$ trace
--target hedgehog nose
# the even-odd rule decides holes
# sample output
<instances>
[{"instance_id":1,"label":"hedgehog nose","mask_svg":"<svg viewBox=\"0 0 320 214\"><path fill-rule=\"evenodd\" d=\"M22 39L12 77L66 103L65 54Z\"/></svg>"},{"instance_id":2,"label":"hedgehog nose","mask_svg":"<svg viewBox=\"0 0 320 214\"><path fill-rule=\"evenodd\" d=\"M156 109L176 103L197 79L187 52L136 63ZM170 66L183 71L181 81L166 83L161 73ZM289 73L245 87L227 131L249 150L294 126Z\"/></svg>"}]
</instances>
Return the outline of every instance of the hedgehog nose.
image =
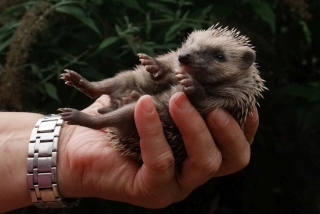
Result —
<instances>
[{"instance_id":1,"label":"hedgehog nose","mask_svg":"<svg viewBox=\"0 0 320 214\"><path fill-rule=\"evenodd\" d=\"M180 63L185 64L189 64L191 60L191 54L189 53L181 53L180 55L179 53L178 59Z\"/></svg>"}]
</instances>

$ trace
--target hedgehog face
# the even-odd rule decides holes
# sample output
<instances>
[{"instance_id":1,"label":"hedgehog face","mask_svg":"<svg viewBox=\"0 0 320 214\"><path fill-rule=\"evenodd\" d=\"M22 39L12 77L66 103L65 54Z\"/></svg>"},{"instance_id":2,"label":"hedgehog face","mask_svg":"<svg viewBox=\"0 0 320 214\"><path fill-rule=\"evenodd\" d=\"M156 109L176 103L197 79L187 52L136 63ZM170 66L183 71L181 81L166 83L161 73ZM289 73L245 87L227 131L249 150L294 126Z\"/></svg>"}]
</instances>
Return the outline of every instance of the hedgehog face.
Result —
<instances>
[{"instance_id":1,"label":"hedgehog face","mask_svg":"<svg viewBox=\"0 0 320 214\"><path fill-rule=\"evenodd\" d=\"M178 49L179 60L181 68L187 72L200 82L203 83L220 84L224 82L241 78L250 72L250 67L254 65L255 57L255 53L248 42L248 38L239 35L239 33L235 31L230 31L225 28L223 29L220 28L216 29L211 29L204 31L196 31L192 32L179 50Z\"/></svg>"}]
</instances>

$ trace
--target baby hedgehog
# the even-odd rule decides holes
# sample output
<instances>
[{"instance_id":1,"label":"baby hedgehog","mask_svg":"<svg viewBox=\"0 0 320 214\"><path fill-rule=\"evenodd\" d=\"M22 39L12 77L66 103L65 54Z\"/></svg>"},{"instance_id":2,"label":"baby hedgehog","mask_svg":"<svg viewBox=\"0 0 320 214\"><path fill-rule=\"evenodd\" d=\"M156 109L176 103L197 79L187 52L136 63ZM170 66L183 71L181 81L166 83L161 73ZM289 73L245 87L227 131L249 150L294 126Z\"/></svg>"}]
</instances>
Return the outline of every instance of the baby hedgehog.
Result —
<instances>
[{"instance_id":1,"label":"baby hedgehog","mask_svg":"<svg viewBox=\"0 0 320 214\"><path fill-rule=\"evenodd\" d=\"M142 64L131 70L121 72L114 77L97 82L90 82L75 72L70 70L60 76L67 84L76 88L93 99L103 94L109 95L111 100L110 106L98 110L99 115L90 115L71 108L60 108L62 119L69 124L84 126L95 129L106 128L106 131L111 138L113 147L121 152L121 154L142 163L139 141L139 136L136 129L134 119L134 108L139 97L145 94L151 95L161 120L166 138L173 151L177 168L181 168L181 163L187 156L181 134L172 119L169 112L169 99L175 92L184 92L203 117L214 108L223 108L230 112L242 128L248 114L252 114L252 108L257 104L256 97L262 97L261 92L266 89L257 69L255 63L256 56L248 38L242 35L235 29L222 28L215 25L206 30L196 30L191 33L182 45L182 47L163 55L154 58L144 54L138 54Z\"/></svg>"}]
</instances>

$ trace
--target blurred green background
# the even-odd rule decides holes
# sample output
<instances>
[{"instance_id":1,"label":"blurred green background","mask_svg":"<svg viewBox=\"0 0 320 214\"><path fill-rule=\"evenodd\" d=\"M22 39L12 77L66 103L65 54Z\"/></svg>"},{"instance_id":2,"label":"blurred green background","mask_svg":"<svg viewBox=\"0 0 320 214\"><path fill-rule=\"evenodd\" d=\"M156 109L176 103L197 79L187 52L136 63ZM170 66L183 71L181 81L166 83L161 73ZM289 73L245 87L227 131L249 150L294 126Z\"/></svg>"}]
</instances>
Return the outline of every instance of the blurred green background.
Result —
<instances>
[{"instance_id":1,"label":"blurred green background","mask_svg":"<svg viewBox=\"0 0 320 214\"><path fill-rule=\"evenodd\" d=\"M187 0L161 0L155 1L131 0L0 0L0 110L29 111L45 113L56 113L58 107L70 107L81 109L94 102L71 87L67 87L60 78L61 72L67 68L75 70L89 80L98 80L112 76L121 70L128 69L139 63L137 53L142 52L155 56L180 46L181 42L193 29L205 29L218 22L223 26L235 27L250 38L257 52L257 61L262 77L267 81L266 85L269 89L259 101L260 126L253 145L251 162L245 169L235 174L219 178L218 182L210 181L197 189L185 200L160 210L149 210L117 202L112 202L99 199L84 199L78 208L67 210L37 210L32 207L15 211L11 213L206 213L320 213L320 144L319 140L320 110L320 0L210 0L195 1Z\"/></svg>"}]
</instances>

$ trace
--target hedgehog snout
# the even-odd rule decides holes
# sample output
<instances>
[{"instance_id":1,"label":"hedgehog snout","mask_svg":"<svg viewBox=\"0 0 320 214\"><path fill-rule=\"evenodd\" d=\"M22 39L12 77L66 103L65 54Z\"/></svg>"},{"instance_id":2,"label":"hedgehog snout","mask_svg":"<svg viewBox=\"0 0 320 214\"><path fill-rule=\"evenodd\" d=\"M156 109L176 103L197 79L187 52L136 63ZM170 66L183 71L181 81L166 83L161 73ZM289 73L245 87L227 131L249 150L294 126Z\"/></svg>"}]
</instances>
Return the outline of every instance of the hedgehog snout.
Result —
<instances>
[{"instance_id":1,"label":"hedgehog snout","mask_svg":"<svg viewBox=\"0 0 320 214\"><path fill-rule=\"evenodd\" d=\"M187 65L191 63L191 54L187 52L183 52L179 54L178 59L181 64Z\"/></svg>"}]
</instances>

